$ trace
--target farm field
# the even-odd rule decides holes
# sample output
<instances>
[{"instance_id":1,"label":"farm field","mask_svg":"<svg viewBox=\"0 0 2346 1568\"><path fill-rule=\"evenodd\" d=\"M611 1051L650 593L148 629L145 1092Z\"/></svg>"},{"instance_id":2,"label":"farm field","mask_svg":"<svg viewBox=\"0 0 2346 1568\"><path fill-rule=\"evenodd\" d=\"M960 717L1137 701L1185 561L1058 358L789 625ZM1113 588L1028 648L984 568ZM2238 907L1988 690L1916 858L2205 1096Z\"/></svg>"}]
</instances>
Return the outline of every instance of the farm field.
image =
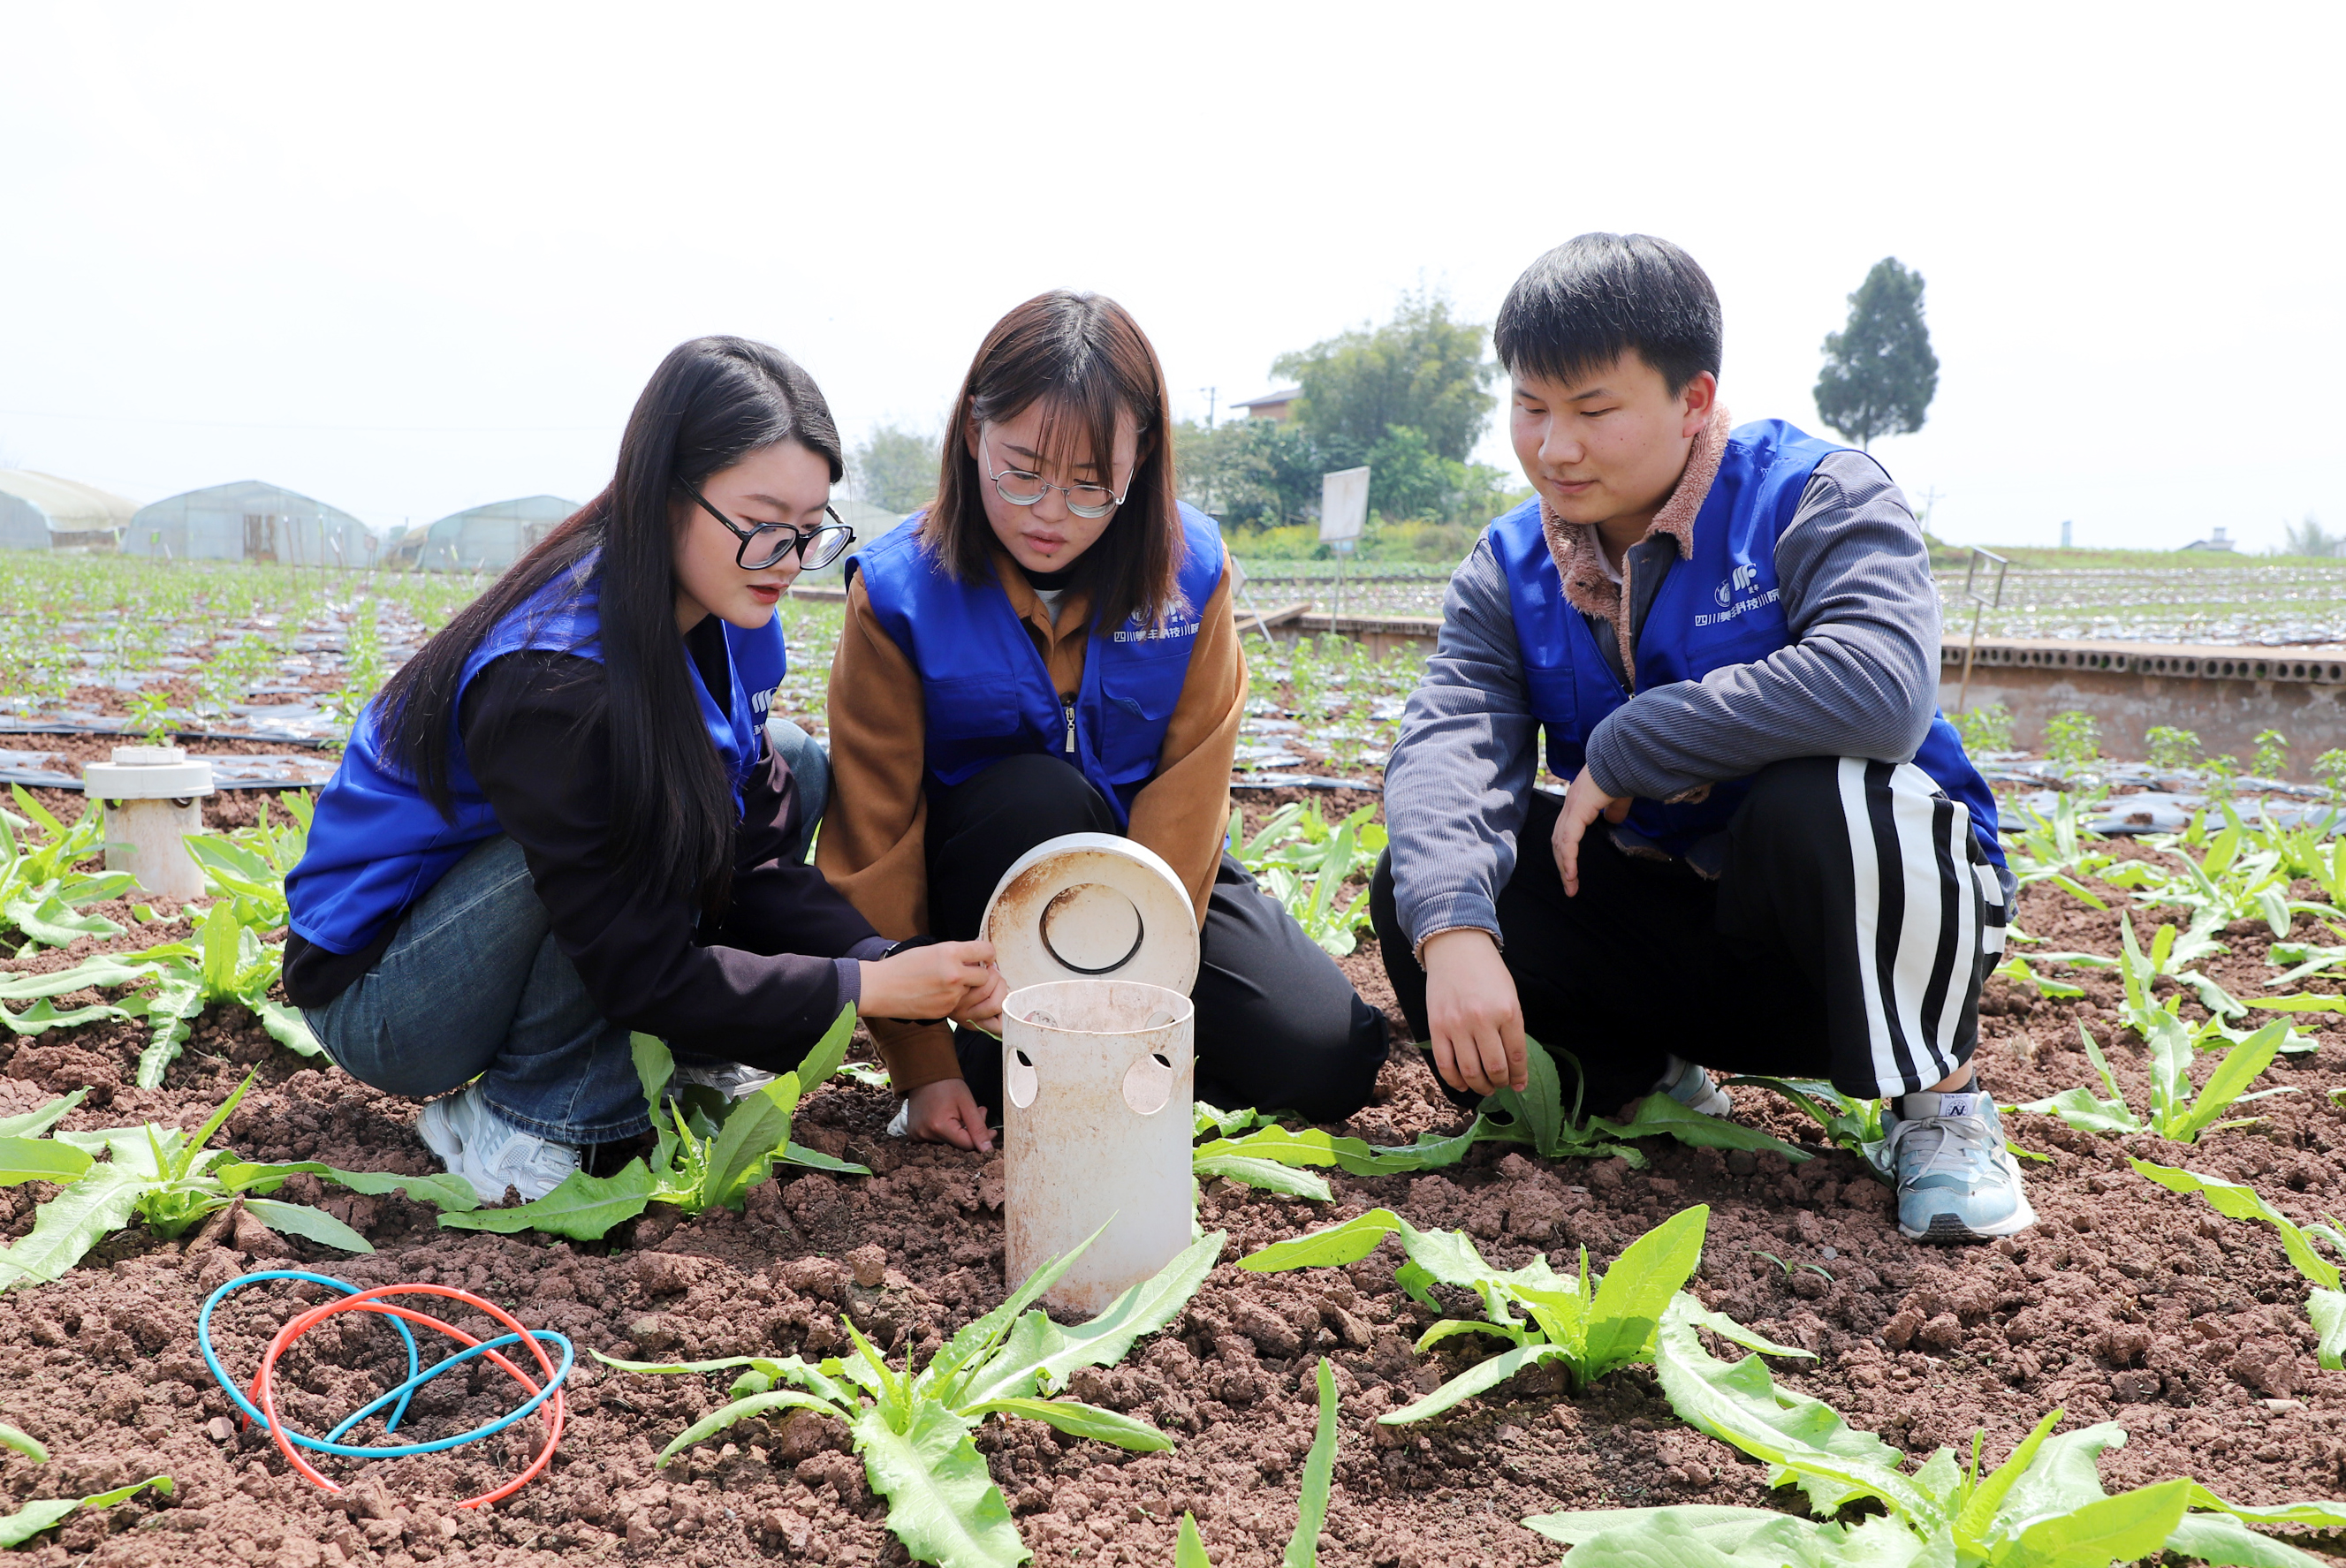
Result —
<instances>
[{"instance_id":1,"label":"farm field","mask_svg":"<svg viewBox=\"0 0 2346 1568\"><path fill-rule=\"evenodd\" d=\"M2296 558L2281 560L2140 552L2014 551L2002 605L1981 616L1983 636L2180 642L2233 646L2300 646L2346 642L2346 564ZM1447 572L1437 568L1390 563L1363 563L1347 568L1346 614L1439 616ZM1309 596L1323 613L1333 604L1333 562L1250 561L1250 590L1261 608ZM1966 551L1950 548L1937 552L1936 575L1950 633L1969 631L1971 605L1964 596Z\"/></svg>"},{"instance_id":2,"label":"farm field","mask_svg":"<svg viewBox=\"0 0 2346 1568\"><path fill-rule=\"evenodd\" d=\"M1239 1260L1342 1223L1460 1234L1486 1271L1611 1267L1647 1232L1706 1225L1688 1301L1806 1357L1763 1358L1783 1396L1819 1399L1849 1423L1837 1450L1911 1473L1942 1446L1990 1471L2057 1408L2063 1434L2117 1424L2098 1471L2111 1492L2188 1475L2235 1506L2346 1497L2346 1371L2335 1370L2339 1242L2320 1227L2346 1207L2346 889L2334 847L2215 815L2179 837L2096 840L2036 775L2015 956L1984 998L1980 1064L2008 1115L2043 1224L2010 1244L1939 1251L1898 1238L1890 1194L1850 1145L1770 1087L1734 1086L1739 1146L1694 1146L1628 1125L1576 1142L1535 1102L1492 1108L1506 1125L1453 1108L1413 1052L1396 1050L1336 1164L1290 1127L1201 1126L1199 1227L1228 1237L1198 1286L1112 1366L1077 1366L1047 1390L1101 1408L1097 1432L1149 1423L1173 1446L1140 1452L1014 1416L976 1425L971 1488L996 1487L1006 1528L1043 1563L1173 1563L1185 1512L1221 1568L1281 1562L1304 1498L1326 1487L1319 1562L1385 1567L1556 1563L1566 1548L1521 1522L1569 1510L1735 1505L1808 1518L1800 1490L1770 1487L1748 1421L1688 1419L1689 1378L1744 1352L1682 1324L1646 1356L1588 1377L1486 1331L1413 1348L1436 1324L1484 1316L1455 1254L1413 1293L1396 1275L1405 1235L1334 1261L1264 1273ZM708 1207L662 1199L588 1238L471 1229L495 1211L440 1210L413 1106L340 1074L273 1006L269 860L299 852L295 819L250 789L208 800L207 820L256 857L196 905L30 901L56 940L0 933L0 1124L85 1091L55 1128L67 1137L120 1126L192 1134L251 1078L209 1146L254 1164L316 1162L362 1179L293 1173L266 1198L321 1210L331 1227L250 1205L112 1227L70 1268L0 1291L0 1345L19 1370L0 1391L0 1420L46 1444L49 1462L0 1461L0 1512L170 1475L178 1490L78 1512L28 1543L27 1562L128 1563L904 1563L908 1556L842 1420L780 1404L658 1460L688 1427L719 1411L740 1369L663 1376L605 1363L848 1358L859 1333L892 1366L918 1368L1004 1299L1001 1161L885 1137L892 1101L859 1038L849 1069L808 1094L788 1135L819 1169L784 1163ZM547 1471L493 1509L452 1506L521 1471L543 1441L535 1421L440 1456L323 1466L349 1492L312 1489L213 1383L193 1336L206 1298L242 1274L285 1267L369 1286L414 1280L471 1290L578 1345L563 1437ZM1255 645L1238 843L1375 1003L1392 1009L1375 942L1349 916L1382 834L1373 791L1293 788L1285 779L1372 779L1415 668L1331 640L1272 649ZM348 691L351 633L363 616L416 636L460 603L260 584L189 599L227 631L152 667L200 685L204 651L291 636L316 691ZM294 1422L319 1431L405 1375L389 1332L346 1318L287 1352L278 1392ZM271 1285L232 1295L213 1323L225 1365L248 1377L274 1329L318 1290ZM429 1384L402 1431L453 1435L515 1408L505 1379L477 1372ZM793 658L780 708L816 729L837 607L786 603ZM11 802L21 852L73 831L81 797L43 789ZM146 697L85 659L53 695L103 720ZM60 1183L0 1186L0 1241L22 1247ZM1524 1367L1419 1421L1381 1423L1500 1355ZM2170 1192L2135 1163L2242 1184L2298 1231L2256 1217L2252 1198ZM2346 1552L2333 1511L2279 1531L2316 1563ZM1336 1401L1330 1467L1313 1461L1321 1358ZM1573 1549L1580 1563L1708 1560L1606 1557L1603 1543Z\"/></svg>"}]
</instances>

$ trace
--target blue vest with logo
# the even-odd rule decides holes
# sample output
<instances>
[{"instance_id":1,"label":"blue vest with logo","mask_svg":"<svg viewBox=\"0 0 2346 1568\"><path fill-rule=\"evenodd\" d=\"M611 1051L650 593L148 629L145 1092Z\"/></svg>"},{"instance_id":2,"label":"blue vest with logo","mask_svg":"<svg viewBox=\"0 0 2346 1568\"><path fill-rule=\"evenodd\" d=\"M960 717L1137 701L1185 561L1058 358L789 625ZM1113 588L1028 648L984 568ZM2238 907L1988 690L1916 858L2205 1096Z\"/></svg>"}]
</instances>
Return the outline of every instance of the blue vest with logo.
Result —
<instances>
[{"instance_id":1,"label":"blue vest with logo","mask_svg":"<svg viewBox=\"0 0 2346 1568\"><path fill-rule=\"evenodd\" d=\"M452 815L445 817L382 756L378 702L363 710L338 770L319 797L304 856L286 879L292 929L305 939L337 953L359 951L434 885L468 850L503 831L487 798L471 773L454 717L472 679L493 659L525 648L556 651L600 661L597 564L591 556L573 572L557 576L495 625L464 665L452 710L449 773ZM734 788L738 806L760 752L767 708L787 668L780 616L754 631L723 625L730 678L727 692L713 695L680 643L705 729Z\"/></svg>"},{"instance_id":2,"label":"blue vest with logo","mask_svg":"<svg viewBox=\"0 0 2346 1568\"><path fill-rule=\"evenodd\" d=\"M1147 626L1137 616L1118 628L1091 628L1081 684L1070 715L1031 636L999 584L964 585L923 547L915 518L850 560L850 571L862 575L874 616L919 675L923 692L925 770L936 786L956 786L1005 757L1039 752L1062 758L1082 771L1127 825L1132 799L1156 771L1169 720L1184 686L1203 610L1224 571L1223 544L1215 520L1184 504L1179 508L1185 547L1178 581L1184 603L1168 607L1162 626Z\"/></svg>"},{"instance_id":3,"label":"blue vest with logo","mask_svg":"<svg viewBox=\"0 0 2346 1568\"><path fill-rule=\"evenodd\" d=\"M1642 692L1764 658L1791 643L1775 565L1776 543L1793 518L1817 463L1839 448L1777 420L1739 426L1731 433L1719 469L1692 528L1692 555L1673 565L1647 610L1635 648L1636 691ZM1531 707L1545 728L1549 769L1567 780L1584 766L1586 739L1600 721L1630 700L1582 614L1570 606L1543 530L1536 497L1490 524L1491 544L1507 581ZM1969 811L1973 834L1990 862L2003 866L1994 799L1943 714L1938 714L1912 761ZM1749 789L1748 779L1718 782L1699 802L1671 804L1640 799L1630 809L1627 826L1673 854L1725 828Z\"/></svg>"}]
</instances>

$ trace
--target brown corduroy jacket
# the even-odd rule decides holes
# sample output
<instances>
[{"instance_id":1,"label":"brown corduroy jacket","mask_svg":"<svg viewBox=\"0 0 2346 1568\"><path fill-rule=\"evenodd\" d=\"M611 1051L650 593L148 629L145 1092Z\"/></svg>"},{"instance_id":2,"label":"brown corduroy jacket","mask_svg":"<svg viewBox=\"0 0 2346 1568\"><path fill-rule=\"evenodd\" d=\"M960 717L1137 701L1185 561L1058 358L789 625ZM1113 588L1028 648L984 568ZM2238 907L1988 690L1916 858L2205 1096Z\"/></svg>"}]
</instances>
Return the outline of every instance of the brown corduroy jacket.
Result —
<instances>
[{"instance_id":1,"label":"brown corduroy jacket","mask_svg":"<svg viewBox=\"0 0 2346 1568\"><path fill-rule=\"evenodd\" d=\"M928 933L923 694L912 662L878 623L860 578L852 585L829 686L828 716L833 788L818 841L816 865L881 933L893 940ZM1230 769L1249 687L1246 667L1231 611L1228 565L1203 611L1183 690L1169 721L1156 775L1139 790L1130 810L1129 836L1162 856L1188 885L1202 921L1227 830ZM1056 626L1011 556L997 549L993 559L1002 585L1042 654L1057 691L1075 693L1083 678L1091 618L1088 595L1074 588L1062 599ZM872 1030L899 1094L960 1074L946 1027L872 1020Z\"/></svg>"}]
</instances>

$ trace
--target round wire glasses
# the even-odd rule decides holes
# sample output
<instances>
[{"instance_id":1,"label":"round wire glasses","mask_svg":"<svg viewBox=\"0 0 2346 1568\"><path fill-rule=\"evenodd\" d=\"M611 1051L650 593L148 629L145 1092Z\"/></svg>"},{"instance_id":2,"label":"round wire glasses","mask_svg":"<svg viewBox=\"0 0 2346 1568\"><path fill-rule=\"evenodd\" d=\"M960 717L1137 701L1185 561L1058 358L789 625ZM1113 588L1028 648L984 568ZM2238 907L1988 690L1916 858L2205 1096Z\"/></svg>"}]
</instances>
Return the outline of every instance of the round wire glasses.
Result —
<instances>
[{"instance_id":1,"label":"round wire glasses","mask_svg":"<svg viewBox=\"0 0 2346 1568\"><path fill-rule=\"evenodd\" d=\"M1104 486L1096 484L1056 485L1029 471L1009 468L992 473L990 453L982 436L981 453L989 475L1002 499L1014 505L1030 506L1040 503L1051 489L1064 493L1068 512L1078 517L1089 520L1105 516L1126 499Z\"/></svg>"}]
</instances>

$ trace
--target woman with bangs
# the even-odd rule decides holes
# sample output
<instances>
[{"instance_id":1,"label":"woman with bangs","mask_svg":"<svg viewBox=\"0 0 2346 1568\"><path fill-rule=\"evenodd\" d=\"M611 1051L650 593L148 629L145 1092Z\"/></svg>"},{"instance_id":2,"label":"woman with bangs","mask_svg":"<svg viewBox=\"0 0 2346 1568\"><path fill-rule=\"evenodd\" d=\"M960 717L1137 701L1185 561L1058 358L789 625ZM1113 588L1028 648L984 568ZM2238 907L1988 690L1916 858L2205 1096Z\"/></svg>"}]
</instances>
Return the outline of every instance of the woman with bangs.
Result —
<instances>
[{"instance_id":1,"label":"woman with bangs","mask_svg":"<svg viewBox=\"0 0 2346 1568\"><path fill-rule=\"evenodd\" d=\"M1027 300L996 323L977 351L950 421L935 502L850 563L850 598L828 696L833 791L816 863L885 937L974 941L989 895L1012 863L1034 846L1072 831L1122 834L1157 852L1185 881L1200 921L1201 960L1194 992L1198 1097L1225 1105L1290 1108L1319 1120L1341 1120L1365 1104L1386 1051L1385 1026L1332 962L1225 850L1230 769L1249 683L1229 603L1229 568L1216 522L1176 499L1168 396L1155 349L1122 306L1096 294L1056 290ZM987 1151L1000 1105L999 1044L981 1033L873 1021L913 1136Z\"/></svg>"}]
</instances>

